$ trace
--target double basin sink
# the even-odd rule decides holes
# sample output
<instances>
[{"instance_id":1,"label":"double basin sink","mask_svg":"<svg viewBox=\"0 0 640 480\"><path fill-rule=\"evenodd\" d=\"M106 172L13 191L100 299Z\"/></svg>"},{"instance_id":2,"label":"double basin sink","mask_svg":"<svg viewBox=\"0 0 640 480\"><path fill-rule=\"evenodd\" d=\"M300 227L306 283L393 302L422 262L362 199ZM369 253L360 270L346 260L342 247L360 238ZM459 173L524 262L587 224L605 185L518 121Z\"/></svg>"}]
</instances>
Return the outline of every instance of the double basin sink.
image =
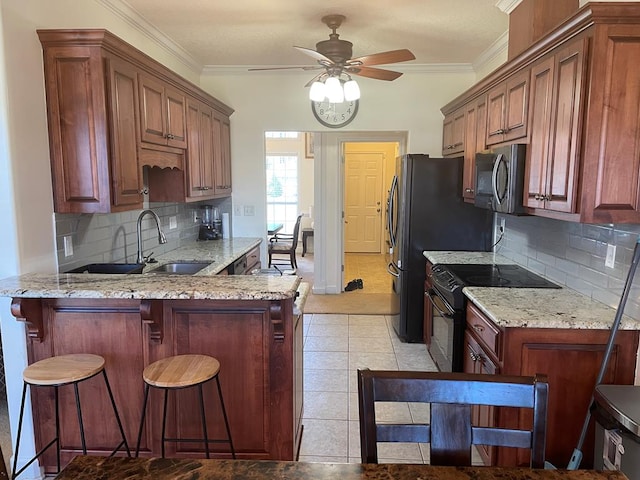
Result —
<instances>
[{"instance_id":1,"label":"double basin sink","mask_svg":"<svg viewBox=\"0 0 640 480\"><path fill-rule=\"evenodd\" d=\"M65 273L85 273L108 274L142 274L145 264L130 263L94 263L81 266ZM211 262L203 262L193 261L191 262L171 262L165 263L148 271L147 273L156 274L168 274L193 275L211 264Z\"/></svg>"}]
</instances>

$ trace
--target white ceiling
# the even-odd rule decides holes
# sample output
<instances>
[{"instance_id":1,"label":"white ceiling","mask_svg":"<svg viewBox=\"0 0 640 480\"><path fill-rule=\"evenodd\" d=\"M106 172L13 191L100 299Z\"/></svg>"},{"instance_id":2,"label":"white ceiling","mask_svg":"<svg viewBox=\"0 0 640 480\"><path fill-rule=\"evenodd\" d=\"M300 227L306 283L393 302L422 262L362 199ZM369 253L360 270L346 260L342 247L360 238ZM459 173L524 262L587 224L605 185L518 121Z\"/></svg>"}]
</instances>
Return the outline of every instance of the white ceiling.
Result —
<instances>
[{"instance_id":1,"label":"white ceiling","mask_svg":"<svg viewBox=\"0 0 640 480\"><path fill-rule=\"evenodd\" d=\"M319 20L325 15L337 13L348 17L338 31L340 38L353 42L353 57L408 47L417 59L406 63L422 65L448 63L472 64L508 31L508 15L495 6L498 0L198 0L123 0L132 10L182 48L201 66L263 66L314 65L314 60L293 49L294 45L315 49L316 42L329 39L330 29ZM104 3L116 3L112 0L103 0Z\"/></svg>"}]
</instances>

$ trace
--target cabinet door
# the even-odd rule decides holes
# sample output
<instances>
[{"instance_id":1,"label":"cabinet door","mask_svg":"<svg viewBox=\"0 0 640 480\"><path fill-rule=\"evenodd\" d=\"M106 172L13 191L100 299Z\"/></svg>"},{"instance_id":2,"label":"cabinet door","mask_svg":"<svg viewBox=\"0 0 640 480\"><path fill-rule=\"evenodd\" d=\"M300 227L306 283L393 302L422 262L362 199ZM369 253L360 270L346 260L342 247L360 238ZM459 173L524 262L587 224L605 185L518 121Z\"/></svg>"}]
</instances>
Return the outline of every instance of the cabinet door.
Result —
<instances>
[{"instance_id":1,"label":"cabinet door","mask_svg":"<svg viewBox=\"0 0 640 480\"><path fill-rule=\"evenodd\" d=\"M583 83L585 76L584 70L586 66L585 57L588 39L582 39L557 53L555 59L556 77L555 77L551 135L549 150L549 165L547 169L547 182L545 190L547 203L545 208L557 211L568 212L576 212L576 197L580 142L580 126L583 109Z\"/></svg>"},{"instance_id":2,"label":"cabinet door","mask_svg":"<svg viewBox=\"0 0 640 480\"><path fill-rule=\"evenodd\" d=\"M465 108L461 108L446 116L443 125L443 145L442 150L443 156L448 156L458 154L464 151L465 129Z\"/></svg>"},{"instance_id":3,"label":"cabinet door","mask_svg":"<svg viewBox=\"0 0 640 480\"><path fill-rule=\"evenodd\" d=\"M513 75L489 91L487 101L488 109L486 143L488 146L525 137L527 133L528 92L530 71L528 70Z\"/></svg>"},{"instance_id":4,"label":"cabinet door","mask_svg":"<svg viewBox=\"0 0 640 480\"><path fill-rule=\"evenodd\" d=\"M187 196L191 199L201 199L214 196L214 181L213 172L214 168L213 129L213 112L210 107L194 99L189 99L187 103L187 119L188 159Z\"/></svg>"},{"instance_id":5,"label":"cabinet door","mask_svg":"<svg viewBox=\"0 0 640 480\"><path fill-rule=\"evenodd\" d=\"M139 77L140 99L140 116L141 128L141 141L155 144L166 145L166 116L164 86L160 81L140 73Z\"/></svg>"},{"instance_id":6,"label":"cabinet door","mask_svg":"<svg viewBox=\"0 0 640 480\"><path fill-rule=\"evenodd\" d=\"M137 159L137 118L138 96L137 71L135 67L129 63L114 57L105 59L108 64L108 86L110 102L111 180L113 211L118 210L142 208L143 199L142 190L142 174Z\"/></svg>"},{"instance_id":7,"label":"cabinet door","mask_svg":"<svg viewBox=\"0 0 640 480\"><path fill-rule=\"evenodd\" d=\"M551 133L550 124L551 118L555 62L554 57L550 57L536 65L531 69L530 109L529 113L530 137L530 143L527 149L527 156L525 178L526 191L523 199L525 206L536 208L543 207L546 193L546 181L549 140Z\"/></svg>"},{"instance_id":8,"label":"cabinet door","mask_svg":"<svg viewBox=\"0 0 640 480\"><path fill-rule=\"evenodd\" d=\"M464 158L463 181L463 198L468 201L473 201L475 197L475 159L476 153L485 150L487 119L486 96L484 96L473 102L466 108L465 115L465 145Z\"/></svg>"},{"instance_id":9,"label":"cabinet door","mask_svg":"<svg viewBox=\"0 0 640 480\"><path fill-rule=\"evenodd\" d=\"M528 69L507 79L506 86L506 106L504 130L505 128L504 141L510 141L527 136L527 120L528 102L529 80L530 72Z\"/></svg>"},{"instance_id":10,"label":"cabinet door","mask_svg":"<svg viewBox=\"0 0 640 480\"><path fill-rule=\"evenodd\" d=\"M165 129L167 139L166 143L168 146L185 149L187 145L186 138L186 96L181 92L165 85L165 93L166 125Z\"/></svg>"},{"instance_id":11,"label":"cabinet door","mask_svg":"<svg viewBox=\"0 0 640 480\"><path fill-rule=\"evenodd\" d=\"M228 118L215 113L213 126L214 128L214 154L215 162L214 166L215 190L216 196L227 196L231 194L231 163L230 140L230 123Z\"/></svg>"}]
</instances>

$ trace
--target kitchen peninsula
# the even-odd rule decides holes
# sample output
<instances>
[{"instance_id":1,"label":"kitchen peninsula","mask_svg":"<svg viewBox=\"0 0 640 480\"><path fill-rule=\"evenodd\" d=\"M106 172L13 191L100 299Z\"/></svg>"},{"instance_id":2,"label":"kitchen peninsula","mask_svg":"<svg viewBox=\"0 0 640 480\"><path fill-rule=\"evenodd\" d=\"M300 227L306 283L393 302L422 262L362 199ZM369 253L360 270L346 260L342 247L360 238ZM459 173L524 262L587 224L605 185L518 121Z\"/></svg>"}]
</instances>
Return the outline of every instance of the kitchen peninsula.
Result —
<instances>
[{"instance_id":1,"label":"kitchen peninsula","mask_svg":"<svg viewBox=\"0 0 640 480\"><path fill-rule=\"evenodd\" d=\"M189 353L207 354L216 357L221 363L220 377L235 448L239 458L252 459L294 460L301 437L302 397L302 316L300 308L308 288L297 276L243 275L216 275L232 258L223 252L217 263L210 243L198 242L159 257L157 265L176 260L214 261L213 265L194 275L174 275L147 273L153 266L146 266L144 274L29 274L0 281L0 295L13 298L11 309L14 316L27 324L29 364L56 355L85 352L103 355L129 444L135 445L143 398L142 370L151 363L167 356ZM101 383L92 379L80 387L88 444L95 455L109 454L118 432L117 426L104 420L102 413L109 408L108 397ZM168 435L200 439L201 429L196 396L186 391L169 403ZM34 389L32 395L36 448L41 448L53 435L53 391ZM61 390L61 444L63 465L80 452L73 396ZM151 393L149 411L141 445L141 456L160 456L161 396ZM223 437L224 426L220 421L218 399L209 385L204 387L208 405L207 423L210 437ZM167 444L167 457L205 457L201 443ZM55 469L55 450L44 455L42 462L48 472ZM225 444L212 451L212 457L226 457ZM256 238L239 250L241 255L261 242ZM209 250L210 257L206 257L200 249Z\"/></svg>"}]
</instances>

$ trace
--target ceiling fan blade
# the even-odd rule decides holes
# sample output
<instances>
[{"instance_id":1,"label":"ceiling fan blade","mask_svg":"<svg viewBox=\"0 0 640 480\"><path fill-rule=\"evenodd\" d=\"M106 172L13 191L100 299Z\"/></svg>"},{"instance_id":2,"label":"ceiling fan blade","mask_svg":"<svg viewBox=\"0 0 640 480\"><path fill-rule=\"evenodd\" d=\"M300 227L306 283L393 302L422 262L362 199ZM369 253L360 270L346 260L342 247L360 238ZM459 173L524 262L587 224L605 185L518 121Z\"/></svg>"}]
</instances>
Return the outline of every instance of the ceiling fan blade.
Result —
<instances>
[{"instance_id":1,"label":"ceiling fan blade","mask_svg":"<svg viewBox=\"0 0 640 480\"><path fill-rule=\"evenodd\" d=\"M350 66L345 68L347 72L361 76L381 80L391 81L396 79L403 74L400 72L377 68L361 66Z\"/></svg>"},{"instance_id":2,"label":"ceiling fan blade","mask_svg":"<svg viewBox=\"0 0 640 480\"><path fill-rule=\"evenodd\" d=\"M320 62L324 64L335 64L332 60L324 55L314 50L304 47L294 46L294 48L303 53L310 56Z\"/></svg>"},{"instance_id":3,"label":"ceiling fan blade","mask_svg":"<svg viewBox=\"0 0 640 480\"><path fill-rule=\"evenodd\" d=\"M276 70L297 69L301 69L306 71L309 70L316 70L324 67L317 65L319 66L297 66L277 67L273 67L253 68L249 68L248 71L261 71Z\"/></svg>"},{"instance_id":4,"label":"ceiling fan blade","mask_svg":"<svg viewBox=\"0 0 640 480\"><path fill-rule=\"evenodd\" d=\"M350 65L355 64L364 65L362 66L375 65L388 64L414 60L415 58L412 52L407 49L398 50L383 52L364 56L352 59L347 62Z\"/></svg>"}]
</instances>

